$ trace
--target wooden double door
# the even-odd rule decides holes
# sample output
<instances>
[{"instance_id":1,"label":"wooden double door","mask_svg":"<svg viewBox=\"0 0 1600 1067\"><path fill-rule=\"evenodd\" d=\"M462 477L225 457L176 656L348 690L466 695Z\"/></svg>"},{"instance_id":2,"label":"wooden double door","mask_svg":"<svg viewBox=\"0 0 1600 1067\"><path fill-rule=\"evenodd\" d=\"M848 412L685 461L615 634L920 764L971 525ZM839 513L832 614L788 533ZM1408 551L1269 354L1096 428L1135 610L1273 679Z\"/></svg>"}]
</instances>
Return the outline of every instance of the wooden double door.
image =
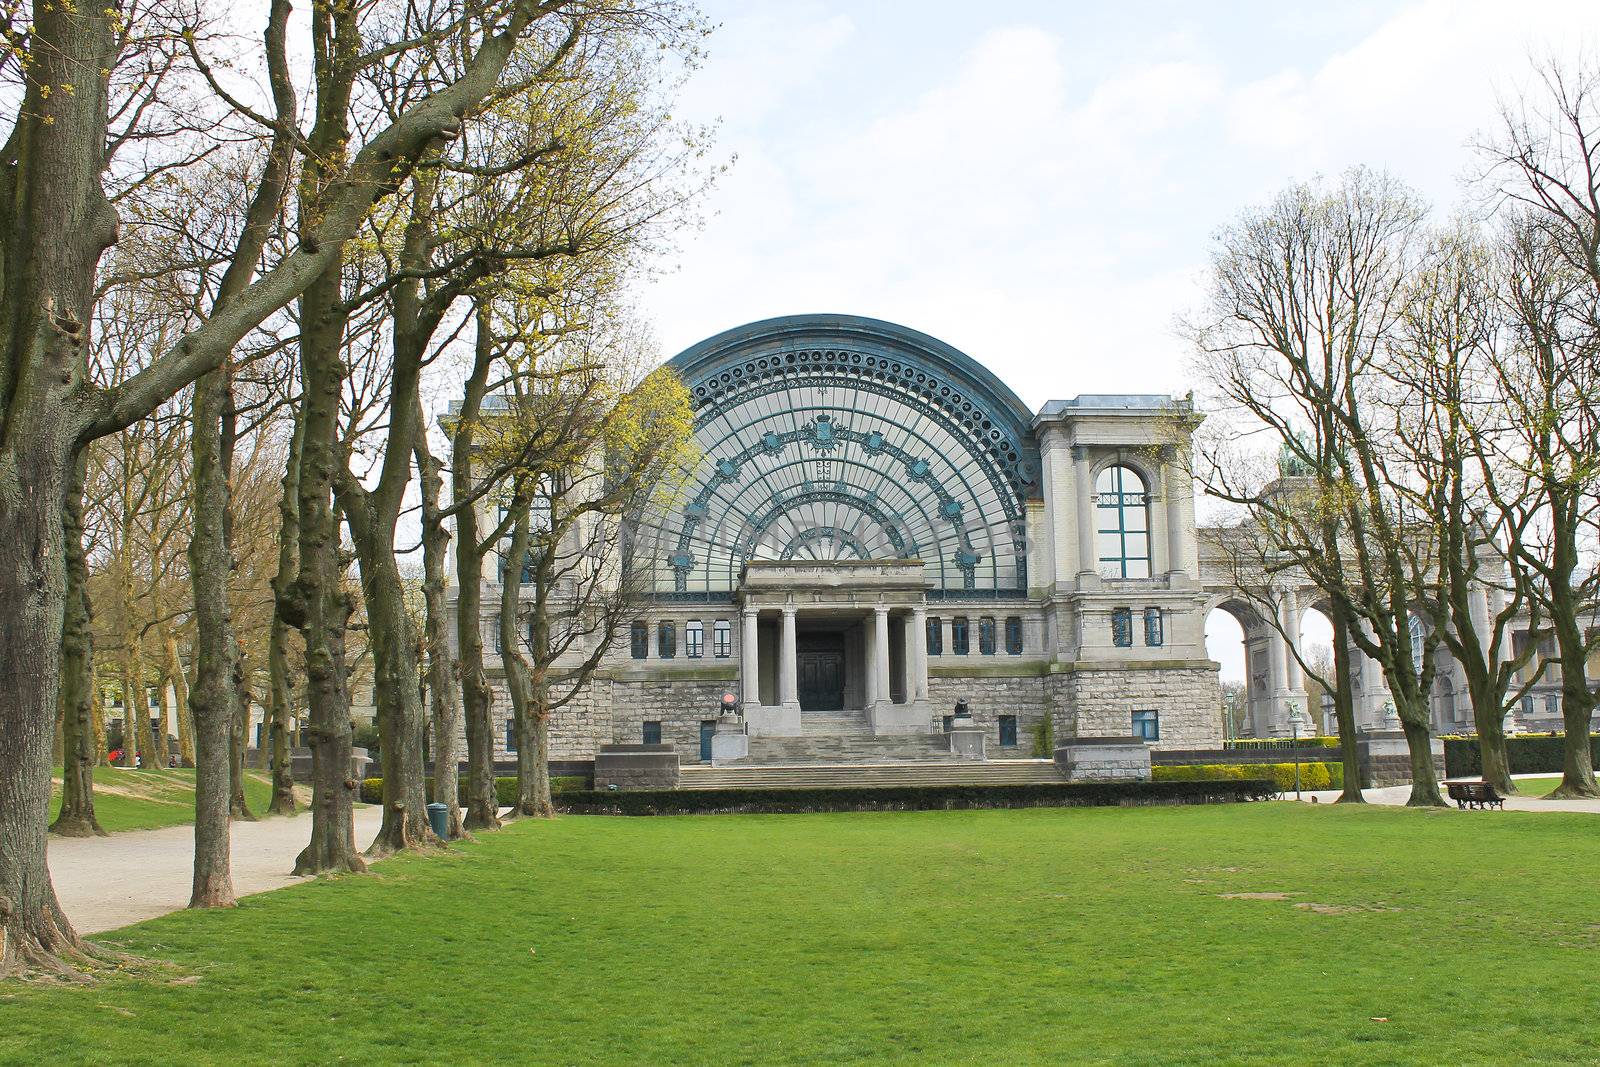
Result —
<instances>
[{"instance_id":1,"label":"wooden double door","mask_svg":"<svg viewBox=\"0 0 1600 1067\"><path fill-rule=\"evenodd\" d=\"M823 711L842 710L844 706L845 672L844 638L842 634L833 633L798 634L796 644L798 697L802 711Z\"/></svg>"}]
</instances>

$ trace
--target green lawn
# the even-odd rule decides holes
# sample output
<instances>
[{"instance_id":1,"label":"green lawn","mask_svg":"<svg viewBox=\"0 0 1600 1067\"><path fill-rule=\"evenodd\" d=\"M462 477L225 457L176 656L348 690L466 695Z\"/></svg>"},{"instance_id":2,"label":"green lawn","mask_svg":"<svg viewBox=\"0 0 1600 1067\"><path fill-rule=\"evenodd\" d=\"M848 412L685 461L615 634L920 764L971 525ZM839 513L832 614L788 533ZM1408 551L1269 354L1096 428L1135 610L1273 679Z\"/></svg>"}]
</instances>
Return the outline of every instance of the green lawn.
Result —
<instances>
[{"instance_id":1,"label":"green lawn","mask_svg":"<svg viewBox=\"0 0 1600 1067\"><path fill-rule=\"evenodd\" d=\"M1534 797L1542 797L1553 791L1560 783L1562 779L1558 774L1554 776L1523 779L1516 779L1515 783L1519 792L1525 796Z\"/></svg>"},{"instance_id":2,"label":"green lawn","mask_svg":"<svg viewBox=\"0 0 1600 1067\"><path fill-rule=\"evenodd\" d=\"M155 769L151 770L98 767L94 769L96 818L108 833L136 829L150 829L193 823L194 771L190 769ZM246 771L246 796L252 812L263 813L271 797L270 780L265 772ZM54 771L56 783L51 808L51 820L55 818L60 806L60 768Z\"/></svg>"},{"instance_id":3,"label":"green lawn","mask_svg":"<svg viewBox=\"0 0 1600 1067\"><path fill-rule=\"evenodd\" d=\"M85 989L0 988L0 1062L393 1063L397 1062L631 1064L1207 1062L1293 1064L1595 1062L1600 1056L1593 983L1600 938L1594 883L1600 848L1594 815L1430 811L1264 803L1219 807L620 819L576 817L517 825L441 857L391 860L370 876L325 880L250 898L233 912L181 913L121 930L108 939L177 968L158 979L120 977Z\"/></svg>"}]
</instances>

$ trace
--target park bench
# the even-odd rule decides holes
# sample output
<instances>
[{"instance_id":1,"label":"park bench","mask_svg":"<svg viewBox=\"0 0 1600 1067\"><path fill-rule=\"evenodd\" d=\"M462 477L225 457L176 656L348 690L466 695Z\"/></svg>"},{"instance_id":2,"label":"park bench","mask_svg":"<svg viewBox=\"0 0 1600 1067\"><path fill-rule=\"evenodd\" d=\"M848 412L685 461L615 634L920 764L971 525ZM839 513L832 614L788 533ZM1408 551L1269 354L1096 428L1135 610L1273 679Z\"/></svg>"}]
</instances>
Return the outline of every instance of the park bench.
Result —
<instances>
[{"instance_id":1,"label":"park bench","mask_svg":"<svg viewBox=\"0 0 1600 1067\"><path fill-rule=\"evenodd\" d=\"M1492 785L1484 781L1446 781L1449 797L1457 803L1459 808L1472 808L1476 809L1489 808L1503 809L1504 797L1498 794Z\"/></svg>"}]
</instances>

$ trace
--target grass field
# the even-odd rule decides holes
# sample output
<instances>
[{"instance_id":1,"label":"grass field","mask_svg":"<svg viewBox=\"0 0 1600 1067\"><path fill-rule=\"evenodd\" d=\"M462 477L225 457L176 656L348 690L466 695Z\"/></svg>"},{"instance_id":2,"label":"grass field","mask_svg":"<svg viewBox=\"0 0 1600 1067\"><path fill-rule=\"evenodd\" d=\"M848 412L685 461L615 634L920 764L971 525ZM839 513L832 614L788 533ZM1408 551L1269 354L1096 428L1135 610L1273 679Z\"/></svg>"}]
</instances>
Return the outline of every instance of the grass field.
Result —
<instances>
[{"instance_id":1,"label":"grass field","mask_svg":"<svg viewBox=\"0 0 1600 1067\"><path fill-rule=\"evenodd\" d=\"M1545 796L1554 790L1560 783L1562 779L1559 775L1547 777L1517 779L1515 783L1518 790L1523 795L1533 797L1540 797Z\"/></svg>"},{"instance_id":2,"label":"grass field","mask_svg":"<svg viewBox=\"0 0 1600 1067\"><path fill-rule=\"evenodd\" d=\"M137 829L150 829L193 823L194 771L190 769L154 769L150 770L98 767L94 769L96 818L107 832ZM265 772L246 771L246 796L252 812L263 813L271 797L270 780ZM55 818L60 806L60 768L54 771L54 793L51 806L51 820Z\"/></svg>"},{"instance_id":3,"label":"grass field","mask_svg":"<svg viewBox=\"0 0 1600 1067\"><path fill-rule=\"evenodd\" d=\"M1593 881L1600 850L1594 815L1421 811L1262 803L1221 807L563 820L519 824L441 857L391 860L369 876L320 881L246 899L235 912L173 914L108 936L132 953L173 962L159 977L118 977L84 989L0 987L0 1062L267 1062L770 1063L1431 1063L1592 1062L1600 1058L1593 980L1600 942Z\"/></svg>"}]
</instances>

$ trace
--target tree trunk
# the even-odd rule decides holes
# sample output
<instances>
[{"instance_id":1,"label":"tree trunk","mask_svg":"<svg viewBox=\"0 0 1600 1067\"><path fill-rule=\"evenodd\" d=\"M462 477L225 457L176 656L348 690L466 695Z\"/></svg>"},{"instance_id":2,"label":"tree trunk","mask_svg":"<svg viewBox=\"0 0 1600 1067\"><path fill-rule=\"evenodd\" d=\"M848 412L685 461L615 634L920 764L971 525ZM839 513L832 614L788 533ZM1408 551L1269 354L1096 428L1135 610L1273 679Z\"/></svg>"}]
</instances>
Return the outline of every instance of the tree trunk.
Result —
<instances>
[{"instance_id":1,"label":"tree trunk","mask_svg":"<svg viewBox=\"0 0 1600 1067\"><path fill-rule=\"evenodd\" d=\"M187 767L195 767L194 730L189 699L189 685L175 637L169 630L164 637L164 649L167 673L172 682L174 694L174 707L177 724L180 764Z\"/></svg>"},{"instance_id":2,"label":"tree trunk","mask_svg":"<svg viewBox=\"0 0 1600 1067\"><path fill-rule=\"evenodd\" d=\"M1579 558L1574 538L1564 535L1572 523L1559 523L1555 556L1555 571L1560 580L1549 589L1550 621L1555 634L1562 681L1562 708L1565 733L1562 783L1549 796L1556 799L1586 799L1600 797L1600 785L1596 781L1592 756L1591 723L1596 696L1590 691L1585 670L1588 646L1572 581ZM1574 512L1574 502L1564 497L1562 515Z\"/></svg>"},{"instance_id":3,"label":"tree trunk","mask_svg":"<svg viewBox=\"0 0 1600 1067\"><path fill-rule=\"evenodd\" d=\"M236 670L234 692L236 702L230 732L229 761L229 804L231 817L248 821L258 821L249 807L245 790L245 781L251 712L251 693L244 650L241 644L235 654Z\"/></svg>"},{"instance_id":4,"label":"tree trunk","mask_svg":"<svg viewBox=\"0 0 1600 1067\"><path fill-rule=\"evenodd\" d=\"M1516 795L1518 791L1510 772L1504 724L1505 716L1505 688L1469 668L1465 671L1479 745L1481 764L1481 777L1502 795Z\"/></svg>"},{"instance_id":5,"label":"tree trunk","mask_svg":"<svg viewBox=\"0 0 1600 1067\"><path fill-rule=\"evenodd\" d=\"M474 367L464 386L462 408L451 438L452 499L456 512L457 615L456 622L462 702L467 748L467 781L465 827L468 831L500 827L494 763L495 741L491 712L492 694L485 669L482 630L482 584L484 553L473 494L476 489L474 471L474 422L478 418L493 358L491 326L487 309L480 305L477 311L477 331Z\"/></svg>"},{"instance_id":6,"label":"tree trunk","mask_svg":"<svg viewBox=\"0 0 1600 1067\"><path fill-rule=\"evenodd\" d=\"M92 613L88 590L88 568L83 546L82 498L85 457L80 451L63 515L67 584L62 645L61 718L63 782L61 810L49 830L62 836L79 837L105 835L94 814L93 771L99 761L95 748L92 710L97 697L94 679Z\"/></svg>"},{"instance_id":7,"label":"tree trunk","mask_svg":"<svg viewBox=\"0 0 1600 1067\"><path fill-rule=\"evenodd\" d=\"M455 659L451 653L448 629L445 565L450 533L439 511L442 488L442 464L430 453L419 403L417 441L414 449L420 484L424 570L425 635L432 718L433 799L448 806L448 838L455 839L463 835L463 810L460 802L459 761L456 738L461 726L461 707Z\"/></svg>"},{"instance_id":8,"label":"tree trunk","mask_svg":"<svg viewBox=\"0 0 1600 1067\"><path fill-rule=\"evenodd\" d=\"M312 754L312 839L296 861L295 874L366 870L354 840L353 805L359 785L352 773L352 739L345 639L353 603L342 583L339 518L332 499L338 444L337 438L342 379L339 357L344 331L340 268L334 265L309 286L301 302L302 445L298 478L299 556L298 575L291 589L279 596L279 611L304 634L309 725L305 732Z\"/></svg>"},{"instance_id":9,"label":"tree trunk","mask_svg":"<svg viewBox=\"0 0 1600 1067\"><path fill-rule=\"evenodd\" d=\"M425 719L417 684L416 640L405 604L405 592L393 551L392 532L371 514L370 501L355 499L346 510L358 556L367 615L368 641L373 658L383 778L383 823L367 854L372 857L383 857L397 851L438 843L427 820L423 741Z\"/></svg>"},{"instance_id":10,"label":"tree trunk","mask_svg":"<svg viewBox=\"0 0 1600 1067\"><path fill-rule=\"evenodd\" d=\"M1354 698L1351 680L1352 665L1346 622L1336 608L1330 612L1333 616L1333 671L1335 683L1333 696L1340 741L1343 781L1341 794L1336 803L1365 803L1361 782L1359 738L1354 713Z\"/></svg>"},{"instance_id":11,"label":"tree trunk","mask_svg":"<svg viewBox=\"0 0 1600 1067\"><path fill-rule=\"evenodd\" d=\"M275 605L269 642L270 719L272 730L272 797L269 807L269 814L294 815L298 809L293 785L291 744L292 712L292 689L289 678L289 625ZM275 594L280 595L293 584L298 560L298 481L304 421L296 416L279 504L280 527L278 569L272 583Z\"/></svg>"}]
</instances>

